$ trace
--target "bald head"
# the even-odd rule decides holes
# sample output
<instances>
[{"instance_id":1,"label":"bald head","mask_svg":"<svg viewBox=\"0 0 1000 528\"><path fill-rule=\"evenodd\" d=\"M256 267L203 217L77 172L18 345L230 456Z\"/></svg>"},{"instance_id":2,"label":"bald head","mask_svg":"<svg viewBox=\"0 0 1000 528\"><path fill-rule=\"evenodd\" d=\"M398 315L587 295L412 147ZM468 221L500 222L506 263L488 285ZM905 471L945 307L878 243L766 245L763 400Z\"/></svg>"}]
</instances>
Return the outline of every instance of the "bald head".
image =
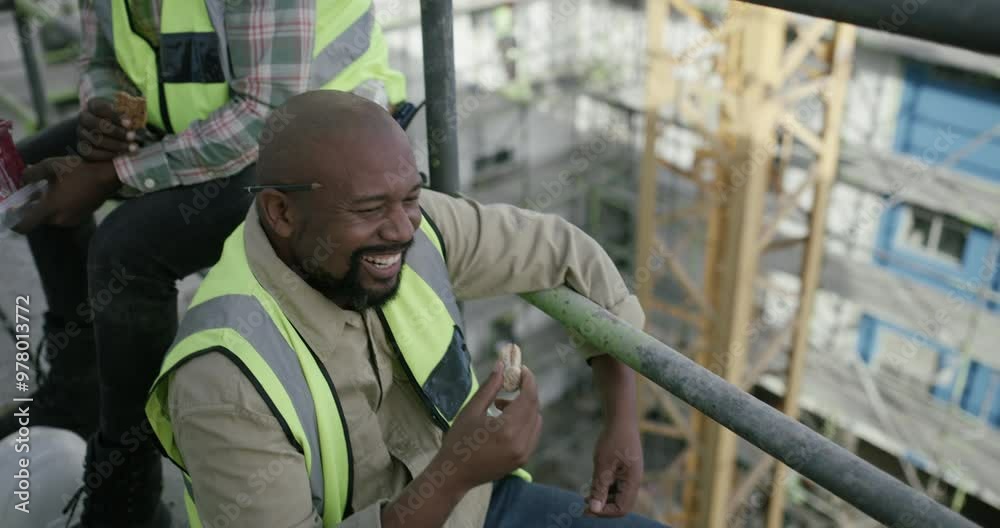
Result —
<instances>
[{"instance_id":1,"label":"bald head","mask_svg":"<svg viewBox=\"0 0 1000 528\"><path fill-rule=\"evenodd\" d=\"M345 92L317 91L295 96L271 114L262 133L256 174L259 185L320 183L323 187L306 192L285 192L267 188L257 195L257 208L262 225L278 257L316 289L342 307L359 310L386 302L396 293L406 252L421 221L419 198L421 181L407 136L386 110L366 99Z\"/></svg>"},{"instance_id":2,"label":"bald head","mask_svg":"<svg viewBox=\"0 0 1000 528\"><path fill-rule=\"evenodd\" d=\"M398 144L406 141L405 133L386 110L372 101L347 92L328 90L318 90L294 96L270 115L260 136L260 146L256 177L259 184L314 183L318 176L337 176L338 174L317 174L316 168L337 159L339 167L349 169L338 173L350 172L350 164L365 162L365 157L385 150L385 144ZM337 185L335 180L320 183Z\"/></svg>"}]
</instances>

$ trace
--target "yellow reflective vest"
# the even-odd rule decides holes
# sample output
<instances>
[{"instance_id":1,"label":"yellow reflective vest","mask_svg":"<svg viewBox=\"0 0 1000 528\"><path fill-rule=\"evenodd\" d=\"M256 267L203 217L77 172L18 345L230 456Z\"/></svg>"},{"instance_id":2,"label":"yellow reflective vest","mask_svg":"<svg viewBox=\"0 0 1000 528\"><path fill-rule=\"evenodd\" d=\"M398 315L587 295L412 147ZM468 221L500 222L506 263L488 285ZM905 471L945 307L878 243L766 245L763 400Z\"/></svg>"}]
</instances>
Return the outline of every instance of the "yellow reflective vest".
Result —
<instances>
[{"instance_id":1,"label":"yellow reflective vest","mask_svg":"<svg viewBox=\"0 0 1000 528\"><path fill-rule=\"evenodd\" d=\"M160 43L155 47L132 29L129 0L95 0L96 12L105 37L113 47L119 66L146 98L148 124L166 133L183 132L193 121L204 119L229 100L230 65L224 15L227 0L162 0L160 18ZM405 98L405 80L402 74L389 66L387 45L375 18L373 0L325 0L317 3L316 28L309 88L351 91L368 81L380 81L385 88L391 104Z\"/></svg>"},{"instance_id":2,"label":"yellow reflective vest","mask_svg":"<svg viewBox=\"0 0 1000 528\"><path fill-rule=\"evenodd\" d=\"M283 428L290 442L304 455L314 506L327 527L334 527L350 514L353 477L351 448L346 422L332 380L320 360L279 308L277 301L257 282L248 264L244 242L244 229L242 224L226 241L221 258L204 280L182 322L148 398L145 411L164 454L182 470L186 487L186 503L192 528L200 527L189 478L173 434L168 405L169 375L187 360L208 353L221 353L235 363L250 379ZM464 339L458 306L452 291L441 240L431 220L425 215L403 266L397 296L376 311L390 343L429 414L429 418L445 431L478 387ZM517 475L530 480L528 473L517 469Z\"/></svg>"}]
</instances>

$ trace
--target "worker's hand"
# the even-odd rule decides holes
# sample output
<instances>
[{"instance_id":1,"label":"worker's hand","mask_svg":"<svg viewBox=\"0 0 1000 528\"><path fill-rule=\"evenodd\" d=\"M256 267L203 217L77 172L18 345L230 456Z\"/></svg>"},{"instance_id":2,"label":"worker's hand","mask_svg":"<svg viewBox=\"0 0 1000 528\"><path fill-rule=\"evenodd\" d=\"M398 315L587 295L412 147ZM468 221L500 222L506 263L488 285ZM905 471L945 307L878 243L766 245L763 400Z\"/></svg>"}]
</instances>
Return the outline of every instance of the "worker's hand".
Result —
<instances>
[{"instance_id":1,"label":"worker's hand","mask_svg":"<svg viewBox=\"0 0 1000 528\"><path fill-rule=\"evenodd\" d=\"M611 517L624 516L631 511L635 503L643 478L643 461L641 441L636 418L622 417L616 421L606 423L595 446L594 459L594 471L590 494L587 498L587 512L588 516Z\"/></svg>"},{"instance_id":2,"label":"worker's hand","mask_svg":"<svg viewBox=\"0 0 1000 528\"><path fill-rule=\"evenodd\" d=\"M437 456L452 462L456 470L449 477L456 479L463 488L467 489L499 479L525 464L537 446L542 426L537 387L534 376L528 368L522 367L521 393L512 401L498 400L498 406L502 408L503 413L493 418L487 414L487 410L494 401L502 386L502 363L498 361L491 375L480 387L456 418L443 440L443 445Z\"/></svg>"},{"instance_id":3,"label":"worker's hand","mask_svg":"<svg viewBox=\"0 0 1000 528\"><path fill-rule=\"evenodd\" d=\"M13 229L20 233L26 233L43 223L65 227L78 225L84 221L102 204L116 192L121 185L111 162L86 163L74 157L48 158L40 163L27 167L23 175L25 185L44 179L48 180L48 185L43 197L26 212L26 217Z\"/></svg>"},{"instance_id":4,"label":"worker's hand","mask_svg":"<svg viewBox=\"0 0 1000 528\"><path fill-rule=\"evenodd\" d=\"M120 154L137 150L139 146L136 132L128 129L133 125L114 109L113 102L103 98L93 98L88 101L85 109L80 113L77 133L78 137L77 149L82 157L88 161L108 161Z\"/></svg>"}]
</instances>

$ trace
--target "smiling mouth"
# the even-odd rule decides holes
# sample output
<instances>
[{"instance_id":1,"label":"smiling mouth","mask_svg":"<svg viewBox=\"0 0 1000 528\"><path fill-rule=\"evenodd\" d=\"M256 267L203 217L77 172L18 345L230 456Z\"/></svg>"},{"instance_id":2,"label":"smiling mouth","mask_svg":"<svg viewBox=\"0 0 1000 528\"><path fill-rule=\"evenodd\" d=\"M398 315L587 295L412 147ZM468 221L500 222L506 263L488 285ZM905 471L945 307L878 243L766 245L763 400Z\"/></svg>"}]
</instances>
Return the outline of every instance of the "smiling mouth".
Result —
<instances>
[{"instance_id":1,"label":"smiling mouth","mask_svg":"<svg viewBox=\"0 0 1000 528\"><path fill-rule=\"evenodd\" d=\"M402 256L402 252L390 255L382 256L367 256L363 257L363 260L378 269L386 269L390 268L399 262Z\"/></svg>"}]
</instances>

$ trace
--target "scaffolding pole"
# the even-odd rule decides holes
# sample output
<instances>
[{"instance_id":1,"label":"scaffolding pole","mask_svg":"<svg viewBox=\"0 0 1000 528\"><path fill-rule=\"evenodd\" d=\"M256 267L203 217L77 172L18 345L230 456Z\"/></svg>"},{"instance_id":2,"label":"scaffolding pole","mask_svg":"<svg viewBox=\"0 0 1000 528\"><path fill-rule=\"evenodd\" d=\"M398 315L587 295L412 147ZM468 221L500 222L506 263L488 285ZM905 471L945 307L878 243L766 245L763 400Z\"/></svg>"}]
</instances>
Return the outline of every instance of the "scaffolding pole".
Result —
<instances>
[{"instance_id":1,"label":"scaffolding pole","mask_svg":"<svg viewBox=\"0 0 1000 528\"><path fill-rule=\"evenodd\" d=\"M642 331L632 327L592 301L564 287L524 295L525 299L595 346L626 364L659 386L687 403L721 426L731 431L878 521L890 526L971 527L975 524L901 482L790 417L757 399ZM423 0L422 7L425 71L428 102L428 128L431 144L431 170L439 173L437 187L457 186L457 149L451 7L450 0ZM738 198L730 222L753 218L762 211L759 200L744 196ZM741 226L740 244L729 244L748 254L754 253L757 247L746 226ZM722 282L753 275L742 270L720 270ZM737 313L724 324L737 328L747 318L747 313ZM774 119L774 106L766 105L752 113ZM751 143L765 140L763 132L748 135ZM753 90L770 89L774 83L773 78ZM748 298L753 286L740 286L741 293ZM733 345L733 339L724 344L713 338L713 344ZM759 217L753 225L760 226Z\"/></svg>"},{"instance_id":2,"label":"scaffolding pole","mask_svg":"<svg viewBox=\"0 0 1000 528\"><path fill-rule=\"evenodd\" d=\"M460 187L458 160L458 150L453 25L451 0L421 0L421 12L424 77L426 100L426 115L430 181L430 187L434 190L446 193L457 193Z\"/></svg>"},{"instance_id":3,"label":"scaffolding pole","mask_svg":"<svg viewBox=\"0 0 1000 528\"><path fill-rule=\"evenodd\" d=\"M994 21L1000 19L1000 2L993 0L963 0L959 2L942 2L925 0L745 0L752 3L826 19L849 23L855 25L908 36L994 55L1000 55L1000 39L996 37L995 25L983 21Z\"/></svg>"},{"instance_id":4,"label":"scaffolding pole","mask_svg":"<svg viewBox=\"0 0 1000 528\"><path fill-rule=\"evenodd\" d=\"M647 334L635 328L588 299L564 287L525 294L525 299L601 350L616 358L720 424L886 526L903 527L976 527L974 523L901 482L804 425L757 399Z\"/></svg>"}]
</instances>

